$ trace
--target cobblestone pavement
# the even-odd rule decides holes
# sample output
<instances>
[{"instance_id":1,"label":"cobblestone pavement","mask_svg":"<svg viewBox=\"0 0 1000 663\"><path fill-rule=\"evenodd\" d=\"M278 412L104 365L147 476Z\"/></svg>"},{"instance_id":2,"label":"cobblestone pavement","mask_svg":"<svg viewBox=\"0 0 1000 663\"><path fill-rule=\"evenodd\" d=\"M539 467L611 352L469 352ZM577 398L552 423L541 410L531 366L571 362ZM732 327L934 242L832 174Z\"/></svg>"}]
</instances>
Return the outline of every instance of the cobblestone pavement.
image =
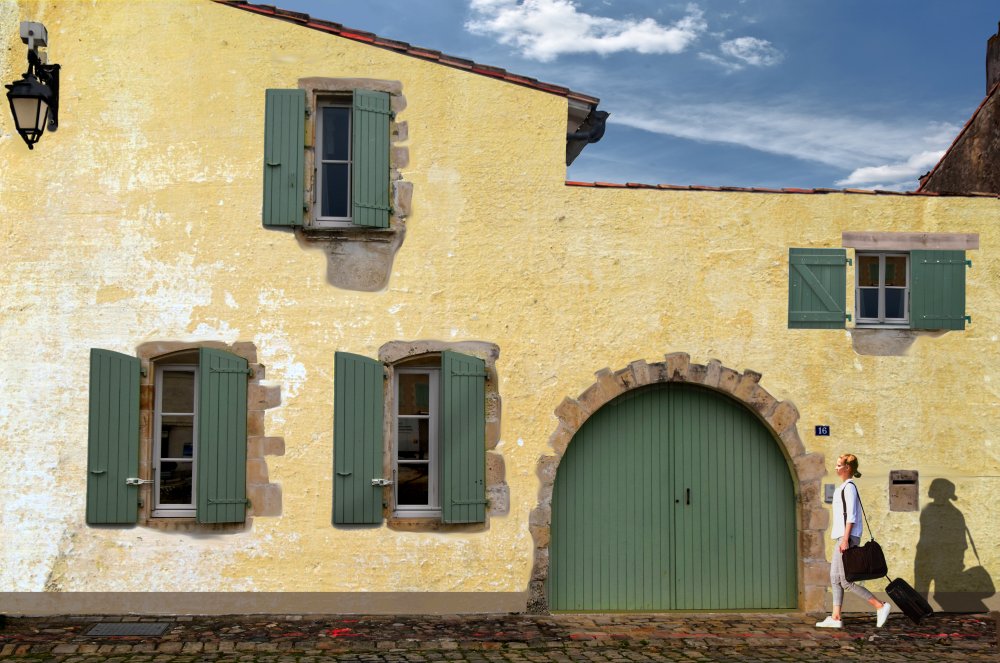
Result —
<instances>
[{"instance_id":1,"label":"cobblestone pavement","mask_svg":"<svg viewBox=\"0 0 1000 663\"><path fill-rule=\"evenodd\" d=\"M330 661L413 662L438 661L503 662L760 661L997 661L999 613L972 615L935 615L917 627L895 612L884 629L875 629L873 615L846 616L844 630L815 629L816 615L794 614L671 614L451 616L436 617L398 616L336 616L114 617L104 616L25 618L10 618L0 632L0 660L55 661L70 663L151 661L156 663L260 661L314 663ZM166 631L160 636L95 636L87 634L97 622L166 623Z\"/></svg>"}]
</instances>

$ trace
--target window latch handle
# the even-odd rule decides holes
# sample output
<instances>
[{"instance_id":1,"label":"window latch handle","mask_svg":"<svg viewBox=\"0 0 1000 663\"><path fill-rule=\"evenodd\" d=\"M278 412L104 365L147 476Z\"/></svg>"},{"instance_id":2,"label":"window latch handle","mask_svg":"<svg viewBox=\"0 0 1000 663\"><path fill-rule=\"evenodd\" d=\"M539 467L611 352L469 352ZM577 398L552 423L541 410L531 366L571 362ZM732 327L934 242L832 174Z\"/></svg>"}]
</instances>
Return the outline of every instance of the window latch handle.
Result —
<instances>
[{"instance_id":1,"label":"window latch handle","mask_svg":"<svg viewBox=\"0 0 1000 663\"><path fill-rule=\"evenodd\" d=\"M152 480L146 480L138 478L125 478L125 485L136 485L136 486L144 484L151 484L155 482Z\"/></svg>"},{"instance_id":2,"label":"window latch handle","mask_svg":"<svg viewBox=\"0 0 1000 663\"><path fill-rule=\"evenodd\" d=\"M393 480L382 478L374 478L370 481L372 486L383 487L388 486L393 484Z\"/></svg>"}]
</instances>

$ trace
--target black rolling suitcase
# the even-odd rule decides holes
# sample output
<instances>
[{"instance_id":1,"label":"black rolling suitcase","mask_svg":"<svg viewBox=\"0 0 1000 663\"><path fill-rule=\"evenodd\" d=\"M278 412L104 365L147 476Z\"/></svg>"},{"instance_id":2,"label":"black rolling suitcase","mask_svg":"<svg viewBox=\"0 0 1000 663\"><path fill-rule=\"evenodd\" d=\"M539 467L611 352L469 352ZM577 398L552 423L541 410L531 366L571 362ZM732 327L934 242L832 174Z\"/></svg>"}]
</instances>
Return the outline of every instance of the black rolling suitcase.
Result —
<instances>
[{"instance_id":1,"label":"black rolling suitcase","mask_svg":"<svg viewBox=\"0 0 1000 663\"><path fill-rule=\"evenodd\" d=\"M886 591L893 604L901 610L911 621L917 624L924 618L934 613L927 601L904 580L897 577L888 584Z\"/></svg>"}]
</instances>

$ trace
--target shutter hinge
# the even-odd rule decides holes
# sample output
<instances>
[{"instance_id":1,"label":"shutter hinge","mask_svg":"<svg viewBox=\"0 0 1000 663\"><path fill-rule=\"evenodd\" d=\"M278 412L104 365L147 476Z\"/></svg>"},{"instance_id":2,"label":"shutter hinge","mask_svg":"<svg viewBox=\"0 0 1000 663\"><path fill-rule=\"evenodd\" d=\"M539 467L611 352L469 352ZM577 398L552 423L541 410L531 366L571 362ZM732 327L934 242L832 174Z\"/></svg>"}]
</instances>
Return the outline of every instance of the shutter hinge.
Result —
<instances>
[{"instance_id":1,"label":"shutter hinge","mask_svg":"<svg viewBox=\"0 0 1000 663\"><path fill-rule=\"evenodd\" d=\"M211 368L210 372L214 373L235 374L246 374L253 378L253 369L249 368L243 369L225 369Z\"/></svg>"},{"instance_id":2,"label":"shutter hinge","mask_svg":"<svg viewBox=\"0 0 1000 663\"><path fill-rule=\"evenodd\" d=\"M972 319L971 315L965 315L964 318L964 320L970 324L972 323Z\"/></svg>"},{"instance_id":3,"label":"shutter hinge","mask_svg":"<svg viewBox=\"0 0 1000 663\"><path fill-rule=\"evenodd\" d=\"M845 317L846 321L852 321L852 315L849 313L845 313Z\"/></svg>"},{"instance_id":4,"label":"shutter hinge","mask_svg":"<svg viewBox=\"0 0 1000 663\"><path fill-rule=\"evenodd\" d=\"M486 373L478 372L469 372L455 371L453 370L449 373L454 377L481 377L485 378L489 376Z\"/></svg>"},{"instance_id":5,"label":"shutter hinge","mask_svg":"<svg viewBox=\"0 0 1000 663\"><path fill-rule=\"evenodd\" d=\"M853 262L852 258L848 257L845 258L847 266L848 265L853 266Z\"/></svg>"},{"instance_id":6,"label":"shutter hinge","mask_svg":"<svg viewBox=\"0 0 1000 663\"><path fill-rule=\"evenodd\" d=\"M450 501L452 505L473 505L482 504L484 505L488 503L486 499L474 500L456 500L454 499Z\"/></svg>"},{"instance_id":7,"label":"shutter hinge","mask_svg":"<svg viewBox=\"0 0 1000 663\"><path fill-rule=\"evenodd\" d=\"M239 499L219 499L209 498L208 501L209 504L249 504L249 500L245 498Z\"/></svg>"},{"instance_id":8,"label":"shutter hinge","mask_svg":"<svg viewBox=\"0 0 1000 663\"><path fill-rule=\"evenodd\" d=\"M968 259L964 261L965 265L970 268L972 267L972 263L971 259Z\"/></svg>"},{"instance_id":9,"label":"shutter hinge","mask_svg":"<svg viewBox=\"0 0 1000 663\"><path fill-rule=\"evenodd\" d=\"M139 370L141 376L143 377L147 377L148 373L147 368L143 366L141 366Z\"/></svg>"},{"instance_id":10,"label":"shutter hinge","mask_svg":"<svg viewBox=\"0 0 1000 663\"><path fill-rule=\"evenodd\" d=\"M146 480L139 478L125 478L125 485L137 485L135 486L146 484L153 484L155 480Z\"/></svg>"}]
</instances>

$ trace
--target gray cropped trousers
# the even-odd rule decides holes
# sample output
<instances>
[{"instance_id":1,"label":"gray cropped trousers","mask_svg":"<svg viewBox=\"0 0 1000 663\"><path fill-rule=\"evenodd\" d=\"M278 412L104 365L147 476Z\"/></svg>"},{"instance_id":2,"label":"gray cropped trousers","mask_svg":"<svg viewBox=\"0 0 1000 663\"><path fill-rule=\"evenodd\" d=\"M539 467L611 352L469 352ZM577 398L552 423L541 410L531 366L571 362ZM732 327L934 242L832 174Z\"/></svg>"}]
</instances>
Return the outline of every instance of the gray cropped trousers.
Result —
<instances>
[{"instance_id":1,"label":"gray cropped trousers","mask_svg":"<svg viewBox=\"0 0 1000 663\"><path fill-rule=\"evenodd\" d=\"M830 573L834 606L842 606L844 598L844 591L849 590L866 600L874 598L873 594L865 588L847 580L845 576L842 553L839 549L839 538L835 545ZM849 547L859 546L860 538L852 536L849 539Z\"/></svg>"}]
</instances>

